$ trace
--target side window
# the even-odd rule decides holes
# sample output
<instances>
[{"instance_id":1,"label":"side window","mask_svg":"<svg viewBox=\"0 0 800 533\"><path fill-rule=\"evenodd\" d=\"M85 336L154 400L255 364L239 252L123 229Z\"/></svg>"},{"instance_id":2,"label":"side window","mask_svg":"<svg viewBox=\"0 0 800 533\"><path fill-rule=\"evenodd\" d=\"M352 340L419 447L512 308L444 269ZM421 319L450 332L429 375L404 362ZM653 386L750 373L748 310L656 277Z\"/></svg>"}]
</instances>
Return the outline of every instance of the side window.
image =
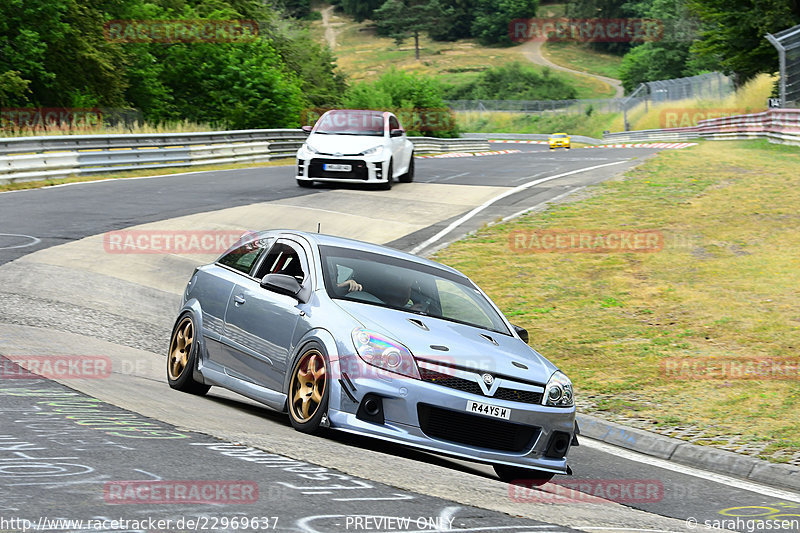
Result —
<instances>
[{"instance_id":1,"label":"side window","mask_svg":"<svg viewBox=\"0 0 800 533\"><path fill-rule=\"evenodd\" d=\"M393 116L389 118L389 125L390 131L393 129L399 129L400 125L397 118Z\"/></svg>"},{"instance_id":2,"label":"side window","mask_svg":"<svg viewBox=\"0 0 800 533\"><path fill-rule=\"evenodd\" d=\"M278 242L271 248L259 267L255 277L261 279L268 274L280 273L293 276L301 283L305 278L305 271L298 251L290 245L282 242Z\"/></svg>"},{"instance_id":3,"label":"side window","mask_svg":"<svg viewBox=\"0 0 800 533\"><path fill-rule=\"evenodd\" d=\"M270 245L272 238L266 239L258 239L250 241L226 254L217 261L220 264L227 266L243 273L248 274L258 258Z\"/></svg>"}]
</instances>

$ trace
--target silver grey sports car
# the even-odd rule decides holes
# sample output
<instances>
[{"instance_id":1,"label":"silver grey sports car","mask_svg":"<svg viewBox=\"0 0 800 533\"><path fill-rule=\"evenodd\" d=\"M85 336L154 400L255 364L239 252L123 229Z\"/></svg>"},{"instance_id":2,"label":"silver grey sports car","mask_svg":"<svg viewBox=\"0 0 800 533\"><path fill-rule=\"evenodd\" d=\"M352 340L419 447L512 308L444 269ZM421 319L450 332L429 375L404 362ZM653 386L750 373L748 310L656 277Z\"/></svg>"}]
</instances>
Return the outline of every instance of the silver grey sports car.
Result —
<instances>
[{"instance_id":1,"label":"silver grey sports car","mask_svg":"<svg viewBox=\"0 0 800 533\"><path fill-rule=\"evenodd\" d=\"M492 464L500 479L545 482L555 474L570 473L566 458L570 446L577 443L572 382L557 367L527 345L527 331L509 323L493 302L468 278L452 268L381 246L320 234L276 230L249 234L212 264L196 268L187 286L171 338L167 366L168 383L174 389L204 395L212 385L226 388L287 413L294 428L307 433L330 428L396 442L451 456Z\"/></svg>"}]
</instances>

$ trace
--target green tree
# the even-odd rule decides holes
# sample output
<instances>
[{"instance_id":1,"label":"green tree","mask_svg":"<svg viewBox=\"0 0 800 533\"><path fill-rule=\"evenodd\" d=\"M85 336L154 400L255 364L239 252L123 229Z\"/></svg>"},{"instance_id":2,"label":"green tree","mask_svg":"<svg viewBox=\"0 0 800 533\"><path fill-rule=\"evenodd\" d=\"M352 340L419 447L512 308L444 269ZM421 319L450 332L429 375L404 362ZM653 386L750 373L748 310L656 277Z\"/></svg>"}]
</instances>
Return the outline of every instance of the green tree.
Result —
<instances>
[{"instance_id":1,"label":"green tree","mask_svg":"<svg viewBox=\"0 0 800 533\"><path fill-rule=\"evenodd\" d=\"M690 11L685 0L654 0L650 3L637 5L637 16L657 20L661 23L663 34L661 39L636 45L624 56L620 70L620 78L626 91L631 91L642 82L675 78L694 75L706 70L712 70L716 67L713 62L693 55L690 50L692 43L698 36L700 21Z\"/></svg>"},{"instance_id":2,"label":"green tree","mask_svg":"<svg viewBox=\"0 0 800 533\"><path fill-rule=\"evenodd\" d=\"M473 37L477 38L484 44L501 44L508 45L512 44L509 28L511 21L518 19L525 19L535 17L538 4L538 0L478 0L475 9L475 14L471 29Z\"/></svg>"},{"instance_id":3,"label":"green tree","mask_svg":"<svg viewBox=\"0 0 800 533\"><path fill-rule=\"evenodd\" d=\"M800 2L795 0L689 0L689 5L703 23L700 39L691 46L692 52L717 63L726 74L734 74L737 85L741 85L759 73L776 71L778 66L778 57L775 48L763 37L767 33L774 33L800 23Z\"/></svg>"},{"instance_id":4,"label":"green tree","mask_svg":"<svg viewBox=\"0 0 800 533\"><path fill-rule=\"evenodd\" d=\"M443 22L443 12L438 0L387 0L380 8L374 11L374 16L377 23L378 34L394 38L399 46L407 37L413 37L415 46L415 57L418 61L420 57L419 39L420 33L428 32Z\"/></svg>"}]
</instances>

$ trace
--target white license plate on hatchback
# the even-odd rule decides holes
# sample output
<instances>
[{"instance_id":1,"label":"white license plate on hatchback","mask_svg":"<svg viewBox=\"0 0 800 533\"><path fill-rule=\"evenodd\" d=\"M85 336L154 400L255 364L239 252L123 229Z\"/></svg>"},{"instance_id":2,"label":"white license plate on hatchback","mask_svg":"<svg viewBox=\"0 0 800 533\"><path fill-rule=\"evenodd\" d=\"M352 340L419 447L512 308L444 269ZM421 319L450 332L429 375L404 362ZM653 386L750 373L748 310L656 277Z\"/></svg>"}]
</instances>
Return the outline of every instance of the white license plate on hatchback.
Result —
<instances>
[{"instance_id":1,"label":"white license plate on hatchback","mask_svg":"<svg viewBox=\"0 0 800 533\"><path fill-rule=\"evenodd\" d=\"M511 409L491 405L472 401L467 401L466 411L492 417L508 420L510 419Z\"/></svg>"},{"instance_id":2,"label":"white license plate on hatchback","mask_svg":"<svg viewBox=\"0 0 800 533\"><path fill-rule=\"evenodd\" d=\"M324 164L323 168L327 171L332 171L349 172L352 170L352 166L348 164Z\"/></svg>"}]
</instances>

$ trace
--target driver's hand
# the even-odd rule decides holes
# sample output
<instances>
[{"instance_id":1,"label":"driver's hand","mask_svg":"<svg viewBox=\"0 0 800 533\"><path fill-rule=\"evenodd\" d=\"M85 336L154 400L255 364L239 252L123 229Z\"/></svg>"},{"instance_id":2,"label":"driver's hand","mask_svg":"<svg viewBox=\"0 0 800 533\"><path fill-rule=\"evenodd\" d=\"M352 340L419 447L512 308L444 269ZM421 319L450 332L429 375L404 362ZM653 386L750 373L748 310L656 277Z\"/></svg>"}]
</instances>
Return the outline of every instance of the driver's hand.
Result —
<instances>
[{"instance_id":1,"label":"driver's hand","mask_svg":"<svg viewBox=\"0 0 800 533\"><path fill-rule=\"evenodd\" d=\"M346 288L348 293L353 292L362 291L362 286L352 279L350 279L338 284L338 287L342 287Z\"/></svg>"}]
</instances>

